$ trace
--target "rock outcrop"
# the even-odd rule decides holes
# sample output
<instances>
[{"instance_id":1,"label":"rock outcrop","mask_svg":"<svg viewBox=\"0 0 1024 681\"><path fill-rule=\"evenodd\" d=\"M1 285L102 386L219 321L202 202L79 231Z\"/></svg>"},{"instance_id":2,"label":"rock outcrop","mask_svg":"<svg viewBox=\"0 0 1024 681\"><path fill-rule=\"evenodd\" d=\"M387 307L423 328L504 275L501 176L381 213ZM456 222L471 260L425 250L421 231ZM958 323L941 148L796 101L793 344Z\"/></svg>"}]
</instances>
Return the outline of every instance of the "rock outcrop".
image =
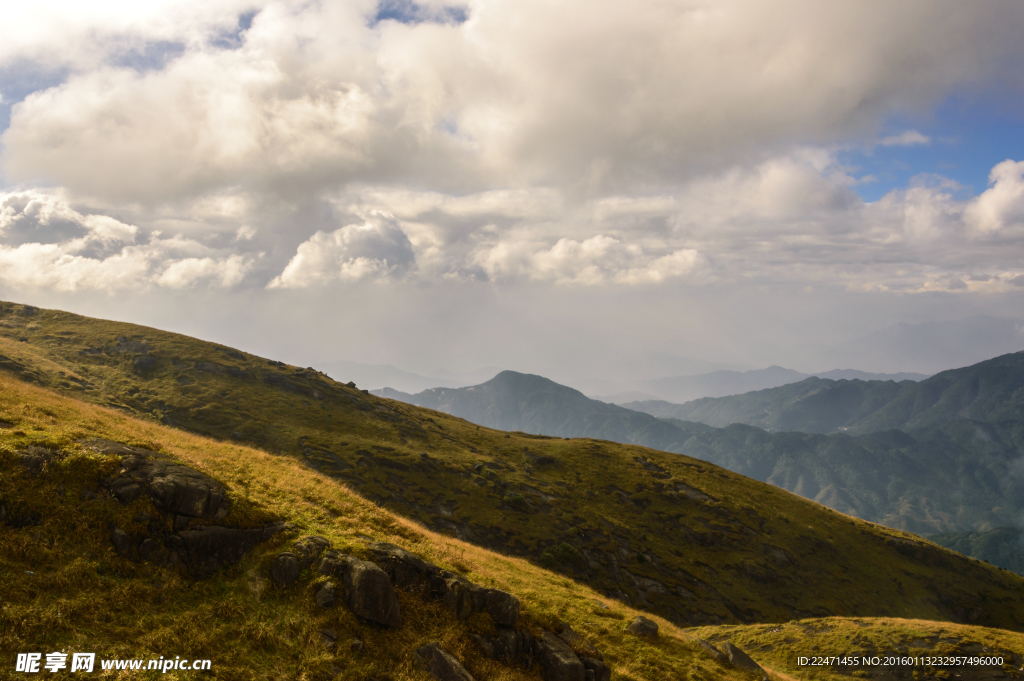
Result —
<instances>
[{"instance_id":1,"label":"rock outcrop","mask_svg":"<svg viewBox=\"0 0 1024 681\"><path fill-rule=\"evenodd\" d=\"M441 648L439 643L432 642L418 648L415 653L417 659L430 675L438 681L474 681L474 678L456 658Z\"/></svg>"},{"instance_id":2,"label":"rock outcrop","mask_svg":"<svg viewBox=\"0 0 1024 681\"><path fill-rule=\"evenodd\" d=\"M637 636L653 637L657 637L659 628L658 624L649 619L639 615L635 620L628 625L627 631Z\"/></svg>"},{"instance_id":3,"label":"rock outcrop","mask_svg":"<svg viewBox=\"0 0 1024 681\"><path fill-rule=\"evenodd\" d=\"M191 518L222 519L228 515L231 509L231 502L227 495L225 486L203 473L176 461L170 456L154 451L101 439L82 440L81 445L100 453L118 455L121 459L121 467L118 473L103 480L102 484L121 502L130 503L144 495L149 496L157 510Z\"/></svg>"},{"instance_id":4,"label":"rock outcrop","mask_svg":"<svg viewBox=\"0 0 1024 681\"><path fill-rule=\"evenodd\" d=\"M757 674L766 679L767 675L762 667L761 667L741 649L730 642L725 642L722 647L722 652L731 664L737 668Z\"/></svg>"},{"instance_id":5,"label":"rock outcrop","mask_svg":"<svg viewBox=\"0 0 1024 681\"><path fill-rule=\"evenodd\" d=\"M163 514L163 520L143 514L147 529L144 533L130 535L118 526L110 526L110 538L115 552L122 557L151 563L186 566L196 576L207 576L224 567L238 562L247 553L279 532L291 526L285 523L275 523L253 528L242 528L205 525L192 528L193 520L222 520L230 513L231 503L225 486L211 477L159 452L103 439L81 440L80 445L97 452L119 456L120 466L118 472L101 480L101 484L120 503L129 504L143 497L149 498L155 508ZM39 469L59 454L32 450L23 455L23 461L31 470Z\"/></svg>"},{"instance_id":6,"label":"rock outcrop","mask_svg":"<svg viewBox=\"0 0 1024 681\"><path fill-rule=\"evenodd\" d=\"M473 583L463 577L425 561L398 546L386 543L372 543L368 548L374 559L389 576L396 586L418 593L423 597L433 600L441 600L446 608L460 619L464 619L477 612L487 613L498 626L515 627L519 619L520 605L518 598L500 590L483 587Z\"/></svg>"}]
</instances>

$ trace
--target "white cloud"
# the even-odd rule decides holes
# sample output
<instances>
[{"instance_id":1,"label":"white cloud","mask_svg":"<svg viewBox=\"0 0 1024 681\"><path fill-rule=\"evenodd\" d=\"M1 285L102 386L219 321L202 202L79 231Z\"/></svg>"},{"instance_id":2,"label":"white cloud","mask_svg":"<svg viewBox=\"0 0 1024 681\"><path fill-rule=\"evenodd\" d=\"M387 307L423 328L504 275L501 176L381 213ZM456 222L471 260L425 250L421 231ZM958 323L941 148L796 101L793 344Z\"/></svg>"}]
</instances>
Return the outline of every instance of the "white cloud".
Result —
<instances>
[{"instance_id":1,"label":"white cloud","mask_svg":"<svg viewBox=\"0 0 1024 681\"><path fill-rule=\"evenodd\" d=\"M971 226L983 233L996 233L1011 227L1018 227L1024 225L1024 161L1018 162L1007 160L995 165L990 174L990 187L973 201L966 209L966 219Z\"/></svg>"},{"instance_id":2,"label":"white cloud","mask_svg":"<svg viewBox=\"0 0 1024 681\"><path fill-rule=\"evenodd\" d=\"M930 138L915 130L909 130L897 135L884 137L879 142L880 145L885 147L894 146L904 146L929 145L931 142Z\"/></svg>"},{"instance_id":3,"label":"white cloud","mask_svg":"<svg viewBox=\"0 0 1024 681\"><path fill-rule=\"evenodd\" d=\"M213 285L228 289L239 284L254 264L253 259L238 254L219 256L198 242L180 237L161 238L158 232L151 233L148 243L136 244L139 228L103 215L84 215L74 210L62 199L38 191L0 195L0 242L9 240L16 229L19 237L16 244L0 244L0 283L19 289L46 289L69 292L81 290L114 291L145 288L154 285L172 288L183 288L204 280ZM55 233L53 228L58 221L64 226L63 233ZM68 229L77 232L68 236Z\"/></svg>"},{"instance_id":4,"label":"white cloud","mask_svg":"<svg viewBox=\"0 0 1024 681\"><path fill-rule=\"evenodd\" d=\"M706 257L692 249L680 249L660 257L649 256L639 245L626 243L615 237L599 234L581 241L563 237L549 248L540 248L524 242L502 241L475 254L474 261L493 280L523 277L531 279L552 281L557 284L578 284L582 285L615 284L633 285L658 283L690 274L706 263Z\"/></svg>"},{"instance_id":5,"label":"white cloud","mask_svg":"<svg viewBox=\"0 0 1024 681\"><path fill-rule=\"evenodd\" d=\"M330 233L319 231L298 247L296 254L281 273L268 284L268 288L302 288L337 280L354 281L402 276L415 266L416 260L411 242L394 216L383 211L373 211L364 224L346 226Z\"/></svg>"},{"instance_id":6,"label":"white cloud","mask_svg":"<svg viewBox=\"0 0 1024 681\"><path fill-rule=\"evenodd\" d=\"M221 259L207 258L188 258L172 262L155 280L158 285L178 289L193 286L197 283L204 280L224 288L230 288L240 284L255 263L251 260L239 255L233 255Z\"/></svg>"},{"instance_id":7,"label":"white cloud","mask_svg":"<svg viewBox=\"0 0 1024 681\"><path fill-rule=\"evenodd\" d=\"M4 138L4 171L16 181L39 181L95 196L157 201L241 187L311 195L350 182L401 183L461 193L526 186L552 186L590 192L625 193L638 186L665 187L697 169L763 157L793 143L820 144L851 137L867 138L889 112L926 107L957 85L1017 87L1006 75L1024 70L1016 43L1024 22L1016 3L993 0L982 13L959 1L908 0L897 5L789 0L768 4L753 0L614 3L573 0L552 5L542 0L475 0L463 24L369 22L374 2L328 3L258 0L252 26L226 48L212 38L228 29L248 3L161 3L153 10L68 8L66 22L34 10L11 24L7 59L43 59L50 51L79 66L60 84L16 103ZM180 55L150 68L127 67L106 53L122 40L132 44L164 40L188 46ZM924 136L909 130L894 141L919 144ZM98 57L70 55L78 48Z\"/></svg>"}]
</instances>

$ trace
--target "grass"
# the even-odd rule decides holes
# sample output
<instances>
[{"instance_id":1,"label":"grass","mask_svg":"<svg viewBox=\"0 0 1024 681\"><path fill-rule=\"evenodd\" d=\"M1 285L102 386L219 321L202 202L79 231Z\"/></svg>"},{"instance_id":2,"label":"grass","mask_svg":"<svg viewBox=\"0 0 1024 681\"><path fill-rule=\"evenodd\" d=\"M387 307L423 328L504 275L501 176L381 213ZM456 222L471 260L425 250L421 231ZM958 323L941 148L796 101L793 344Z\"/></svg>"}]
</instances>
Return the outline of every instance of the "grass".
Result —
<instances>
[{"instance_id":1,"label":"grass","mask_svg":"<svg viewBox=\"0 0 1024 681\"><path fill-rule=\"evenodd\" d=\"M862 664L864 658L893 656L918 658L954 656L1003 657L1003 666L985 670L991 673L1001 671L1009 678L1021 678L1024 661L1024 635L1003 630L957 624L893 618L820 618L772 624L690 628L685 632L717 644L728 640L745 650L764 667L786 677L811 680L834 678L838 676L858 678L898 677L916 679L970 677L981 668L966 670L920 663L889 667ZM856 657L861 663L822 668L798 664L799 657L812 658L823 656ZM1000 678L994 674L983 678Z\"/></svg>"},{"instance_id":2,"label":"grass","mask_svg":"<svg viewBox=\"0 0 1024 681\"><path fill-rule=\"evenodd\" d=\"M314 608L310 583L283 590L272 588L266 575L267 560L297 535L322 534L340 549L360 555L369 539L397 543L476 582L514 592L522 600L524 626L536 632L565 621L606 655L617 679L746 678L707 659L680 631L662 619L663 637L652 643L626 634L623 626L640 612L603 598L585 586L514 557L504 556L430 531L362 499L340 483L290 459L240 445L221 442L131 418L110 409L82 403L4 377L0 382L0 443L0 500L8 514L40 514L39 526L0 529L0 649L6 651L0 676L11 673L15 652L97 652L99 657L155 658L164 655L212 659L217 679L329 679L331 667L343 669L344 678L427 679L413 662L412 650L433 639L458 656L478 679L538 679L538 672L507 667L481 657L469 634L486 633L493 624L483 618L458 622L438 605L400 593L406 625L394 632L360 622L343 607L321 612ZM110 521L131 530L141 513L158 514L146 499L125 507L100 492L99 480L114 471L118 461L80 447L78 440L101 437L161 450L227 484L234 506L225 524L245 527L285 518L300 529L263 545L237 565L205 580L195 580L175 570L118 558L112 549L107 528ZM17 452L30 445L45 447L63 454L36 477L17 463ZM340 645L333 655L320 642L320 629L335 628ZM346 643L355 636L366 644L363 653L353 653ZM162 678L185 678L184 673L170 672Z\"/></svg>"}]
</instances>

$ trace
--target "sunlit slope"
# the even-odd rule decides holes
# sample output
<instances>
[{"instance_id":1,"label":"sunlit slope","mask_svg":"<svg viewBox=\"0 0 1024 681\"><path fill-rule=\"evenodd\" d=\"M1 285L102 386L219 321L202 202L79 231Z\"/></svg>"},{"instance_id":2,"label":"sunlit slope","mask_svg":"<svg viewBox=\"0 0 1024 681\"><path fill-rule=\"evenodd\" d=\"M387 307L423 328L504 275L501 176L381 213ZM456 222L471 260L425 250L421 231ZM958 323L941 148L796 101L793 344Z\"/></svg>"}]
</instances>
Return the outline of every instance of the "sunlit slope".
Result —
<instances>
[{"instance_id":1,"label":"sunlit slope","mask_svg":"<svg viewBox=\"0 0 1024 681\"><path fill-rule=\"evenodd\" d=\"M581 585L516 558L503 556L429 532L358 497L343 485L291 459L138 420L0 376L0 577L3 587L0 608L0 650L4 651L0 678L24 678L13 672L15 653L38 651L95 652L99 658L155 659L162 656L212 660L212 679L309 679L349 678L430 679L416 663L414 650L434 640L460 659L477 679L541 679L541 672L485 658L472 636L493 634L494 624L484 616L459 620L440 604L400 590L403 625L395 630L361 620L341 604L327 610L316 606L313 587L325 580L314 573L283 590L272 585L267 566L272 557L303 535L321 535L342 552L365 556L370 541L389 541L479 584L513 593L521 602L520 630L535 635L567 624L581 636L578 648L599 650L616 679L678 679L682 669L692 678L748 679L741 672L715 662L664 619L657 642L627 634L624 627L640 613ZM102 480L120 468L116 457L96 454L79 442L96 437L158 450L226 485L232 511L215 524L243 529L281 520L294 525L258 546L240 561L202 579L181 568L118 557L111 540L112 524L133 535L163 516L145 496L125 506L105 492ZM20 464L20 454L46 450L54 459L35 471ZM323 631L332 630L339 644L328 648ZM159 678L195 678L179 671ZM362 650L352 650L351 639L362 641ZM126 671L122 678L140 678Z\"/></svg>"},{"instance_id":2,"label":"sunlit slope","mask_svg":"<svg viewBox=\"0 0 1024 681\"><path fill-rule=\"evenodd\" d=\"M312 371L284 365L202 341L147 328L7 305L0 320L0 369L80 398L161 420L189 430L285 454L347 483L369 498L426 525L565 573L604 593L658 613L678 623L778 622L800 617L835 615L878 615L961 621L1015 629L1024 628L1024 580L914 537L844 516L784 491L688 457L595 440L565 440L489 430L443 414L373 397ZM245 465L249 450L238 449L239 465Z\"/></svg>"},{"instance_id":3,"label":"sunlit slope","mask_svg":"<svg viewBox=\"0 0 1024 681\"><path fill-rule=\"evenodd\" d=\"M823 618L790 621L784 624L711 626L688 629L687 633L719 645L727 640L747 651L761 666L778 674L782 678L804 679L845 678L926 680L955 678L969 680L1016 679L1024 676L1024 635L1003 630L928 621L887 618ZM950 658L967 658L987 664L952 664ZM800 657L807 661L800 665ZM885 664L898 660L899 664Z\"/></svg>"}]
</instances>

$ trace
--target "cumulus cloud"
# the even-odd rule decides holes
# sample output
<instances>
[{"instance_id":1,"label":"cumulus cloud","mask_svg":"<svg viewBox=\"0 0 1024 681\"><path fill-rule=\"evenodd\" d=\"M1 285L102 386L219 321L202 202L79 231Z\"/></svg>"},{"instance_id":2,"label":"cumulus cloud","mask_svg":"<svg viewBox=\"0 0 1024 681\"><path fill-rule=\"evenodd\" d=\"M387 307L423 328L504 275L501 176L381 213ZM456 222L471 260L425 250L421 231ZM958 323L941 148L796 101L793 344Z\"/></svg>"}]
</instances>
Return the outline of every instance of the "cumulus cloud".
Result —
<instances>
[{"instance_id":1,"label":"cumulus cloud","mask_svg":"<svg viewBox=\"0 0 1024 681\"><path fill-rule=\"evenodd\" d=\"M1024 161L1018 162L1007 160L995 166L990 173L990 187L973 201L966 209L966 219L971 226L983 233L997 233L1012 227L1024 226Z\"/></svg>"},{"instance_id":2,"label":"cumulus cloud","mask_svg":"<svg viewBox=\"0 0 1024 681\"><path fill-rule=\"evenodd\" d=\"M172 288L185 288L203 281L226 289L239 284L254 264L254 259L237 254L222 256L196 241L179 237L162 238L159 233L152 233L147 243L136 243L140 228L119 221L109 216L79 213L59 198L38 191L0 195L0 283L16 289L48 289L58 291L96 290L109 292L158 286ZM54 223L60 223L62 229L54 231Z\"/></svg>"},{"instance_id":3,"label":"cumulus cloud","mask_svg":"<svg viewBox=\"0 0 1024 681\"><path fill-rule=\"evenodd\" d=\"M268 288L302 288L334 281L354 281L402 276L415 266L416 260L411 242L398 221L391 214L374 210L364 224L348 225L330 233L319 231L299 246L295 255L281 273L268 284Z\"/></svg>"},{"instance_id":4,"label":"cumulus cloud","mask_svg":"<svg viewBox=\"0 0 1024 681\"><path fill-rule=\"evenodd\" d=\"M691 274L706 262L706 257L692 249L680 249L660 257L647 255L639 245L626 243L615 237L599 234L581 241L563 237L549 248L536 249L529 244L504 241L475 254L474 261L494 280L521 277L539 280L550 280L557 284L634 284L657 283Z\"/></svg>"},{"instance_id":5,"label":"cumulus cloud","mask_svg":"<svg viewBox=\"0 0 1024 681\"><path fill-rule=\"evenodd\" d=\"M461 193L528 185L614 193L639 186L671 184L700 168L762 157L792 143L822 143L849 136L870 139L886 113L928 106L958 84L1018 86L1007 74L1024 72L1017 44L1024 20L1013 0L993 0L982 13L963 2L912 0L895 5L793 0L768 4L754 0L614 3L573 0L552 5L542 0L477 0L469 4L464 23L373 21L380 8L370 0L347 3L254 0L250 3L162 3L154 10L130 10L121 19L74 8L60 29L32 30L9 45L0 60L40 58L49 48L59 55L66 45L116 43L122 34L179 43L188 47L153 68L141 68L101 55L54 87L30 95L12 109L10 128L3 134L5 172L17 181L38 181L100 196L155 201L236 186L310 193L349 182L402 183ZM256 12L250 27L225 43L214 40L249 6ZM462 4L422 3L433 15ZM33 10L22 22L29 27L41 24ZM911 130L895 142L921 143Z\"/></svg>"}]
</instances>

